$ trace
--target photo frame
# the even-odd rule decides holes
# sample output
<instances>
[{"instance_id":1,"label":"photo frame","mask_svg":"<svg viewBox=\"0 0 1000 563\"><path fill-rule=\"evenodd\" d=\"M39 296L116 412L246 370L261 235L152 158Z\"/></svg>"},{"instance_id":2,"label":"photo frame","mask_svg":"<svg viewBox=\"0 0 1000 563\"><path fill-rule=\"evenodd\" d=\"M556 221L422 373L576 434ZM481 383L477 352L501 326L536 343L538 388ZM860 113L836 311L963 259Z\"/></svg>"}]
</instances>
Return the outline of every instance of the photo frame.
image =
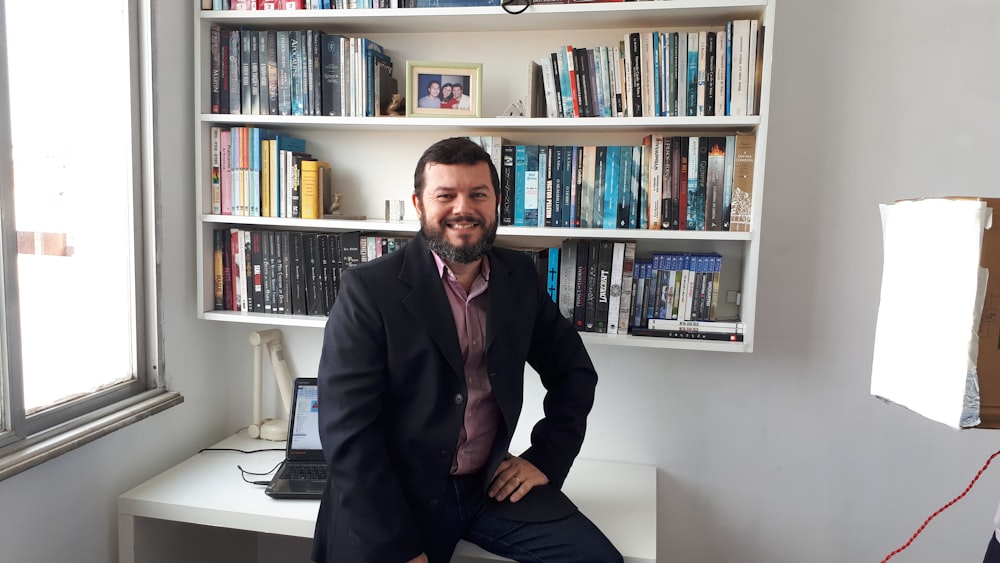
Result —
<instances>
[{"instance_id":1,"label":"photo frame","mask_svg":"<svg viewBox=\"0 0 1000 563\"><path fill-rule=\"evenodd\" d=\"M406 94L407 98L406 117L482 117L482 63L463 63L424 61L406 61Z\"/></svg>"}]
</instances>

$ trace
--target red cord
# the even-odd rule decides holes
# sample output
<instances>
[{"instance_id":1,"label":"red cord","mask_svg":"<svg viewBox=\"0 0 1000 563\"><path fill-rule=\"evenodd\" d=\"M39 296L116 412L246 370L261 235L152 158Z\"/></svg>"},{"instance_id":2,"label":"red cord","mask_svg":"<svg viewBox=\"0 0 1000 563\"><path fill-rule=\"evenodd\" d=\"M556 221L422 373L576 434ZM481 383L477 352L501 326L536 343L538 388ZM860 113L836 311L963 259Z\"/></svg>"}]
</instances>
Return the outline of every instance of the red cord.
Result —
<instances>
[{"instance_id":1,"label":"red cord","mask_svg":"<svg viewBox=\"0 0 1000 563\"><path fill-rule=\"evenodd\" d=\"M909 539L905 544L890 553L883 559L881 563L886 563L890 559L907 548L923 531L926 528L930 521L961 499L966 496L973 486L995 458L1000 455L1000 451L997 451L988 458L983 466L977 473L962 493L940 508L928 517L919 528Z\"/></svg>"}]
</instances>

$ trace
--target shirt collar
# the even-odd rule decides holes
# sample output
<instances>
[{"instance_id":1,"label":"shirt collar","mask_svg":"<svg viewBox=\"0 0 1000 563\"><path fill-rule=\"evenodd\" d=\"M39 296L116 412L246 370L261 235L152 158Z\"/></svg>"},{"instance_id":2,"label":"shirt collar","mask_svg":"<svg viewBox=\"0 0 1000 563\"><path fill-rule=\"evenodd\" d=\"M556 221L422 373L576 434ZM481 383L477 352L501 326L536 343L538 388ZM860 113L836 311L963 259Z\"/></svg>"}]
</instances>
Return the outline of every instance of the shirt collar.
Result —
<instances>
[{"instance_id":1,"label":"shirt collar","mask_svg":"<svg viewBox=\"0 0 1000 563\"><path fill-rule=\"evenodd\" d=\"M446 275L452 275L443 259L433 251L431 251L439 275L442 279L446 279ZM487 283L490 277L490 268L488 255L484 254L480 264L481 265L480 274Z\"/></svg>"}]
</instances>

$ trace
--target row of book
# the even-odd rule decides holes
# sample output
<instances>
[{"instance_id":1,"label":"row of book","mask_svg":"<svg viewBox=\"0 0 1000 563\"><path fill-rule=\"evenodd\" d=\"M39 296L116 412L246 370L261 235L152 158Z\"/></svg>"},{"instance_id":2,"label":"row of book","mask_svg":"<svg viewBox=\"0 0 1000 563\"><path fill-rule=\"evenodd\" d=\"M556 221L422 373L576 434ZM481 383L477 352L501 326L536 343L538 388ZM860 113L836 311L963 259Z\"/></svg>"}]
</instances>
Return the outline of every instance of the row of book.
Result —
<instances>
[{"instance_id":1,"label":"row of book","mask_svg":"<svg viewBox=\"0 0 1000 563\"><path fill-rule=\"evenodd\" d=\"M742 324L716 322L722 259L718 254L654 253L650 259L635 259L636 241L566 240L560 247L522 250L533 259L543 283L562 314L581 332L691 338L691 333L710 334L702 339L742 341ZM259 230L220 227L213 231L214 309L277 314L326 316L338 296L342 271L406 246L410 237L384 236L356 231L338 233Z\"/></svg>"},{"instance_id":2,"label":"row of book","mask_svg":"<svg viewBox=\"0 0 1000 563\"><path fill-rule=\"evenodd\" d=\"M600 117L741 116L758 114L763 52L764 29L757 20L734 20L726 23L724 28L695 31L669 31L628 32L618 44L585 48L566 45L530 64L532 89L530 114L534 117Z\"/></svg>"},{"instance_id":3,"label":"row of book","mask_svg":"<svg viewBox=\"0 0 1000 563\"><path fill-rule=\"evenodd\" d=\"M392 61L380 44L365 37L352 37L315 30L260 30L211 26L210 31L210 112L217 114L315 116L323 115L346 116L374 116L383 114L397 87L397 81L392 76Z\"/></svg>"},{"instance_id":4,"label":"row of book","mask_svg":"<svg viewBox=\"0 0 1000 563\"><path fill-rule=\"evenodd\" d=\"M401 8L456 7L500 6L500 0L202 0L202 10L307 10L330 9L378 9ZM634 1L634 0L532 0L532 4L565 4Z\"/></svg>"},{"instance_id":5,"label":"row of book","mask_svg":"<svg viewBox=\"0 0 1000 563\"><path fill-rule=\"evenodd\" d=\"M355 231L339 233L274 231L220 228L213 231L214 309L221 310L317 316L327 315L339 292L341 272L345 269L402 248L409 241L409 237L371 235Z\"/></svg>"},{"instance_id":6,"label":"row of book","mask_svg":"<svg viewBox=\"0 0 1000 563\"><path fill-rule=\"evenodd\" d=\"M539 227L724 231L750 231L753 170L756 136L748 134L702 137L670 136L652 134L645 136L641 145L575 146L514 144L499 136L470 137L493 155L499 145L500 221L502 225Z\"/></svg>"},{"instance_id":7,"label":"row of book","mask_svg":"<svg viewBox=\"0 0 1000 563\"><path fill-rule=\"evenodd\" d=\"M654 253L650 259L636 259L636 241L580 240L565 240L561 246L548 249L544 278L549 292L565 317L571 320L578 331L625 335L626 334L686 338L685 333L714 331L718 334L703 339L742 341L742 325L728 324L716 324L722 262L722 256L716 253Z\"/></svg>"},{"instance_id":8,"label":"row of book","mask_svg":"<svg viewBox=\"0 0 1000 563\"><path fill-rule=\"evenodd\" d=\"M211 129L211 209L213 214L260 217L321 218L328 204L327 199L331 196L332 174L330 164L314 157L306 151L306 141L264 128L239 126L225 127L214 125Z\"/></svg>"}]
</instances>

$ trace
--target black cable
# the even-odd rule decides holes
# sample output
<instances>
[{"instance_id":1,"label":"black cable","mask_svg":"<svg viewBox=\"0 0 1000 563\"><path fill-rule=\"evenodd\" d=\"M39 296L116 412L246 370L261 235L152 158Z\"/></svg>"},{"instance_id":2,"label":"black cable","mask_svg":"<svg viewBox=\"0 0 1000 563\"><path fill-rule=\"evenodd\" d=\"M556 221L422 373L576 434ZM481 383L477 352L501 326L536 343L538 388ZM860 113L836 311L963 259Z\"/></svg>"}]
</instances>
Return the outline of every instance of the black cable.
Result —
<instances>
[{"instance_id":1,"label":"black cable","mask_svg":"<svg viewBox=\"0 0 1000 563\"><path fill-rule=\"evenodd\" d=\"M501 5L502 9L509 14L516 15L520 14L526 11L531 4L531 0L502 0ZM523 6L519 9L512 9L511 6Z\"/></svg>"},{"instance_id":2,"label":"black cable","mask_svg":"<svg viewBox=\"0 0 1000 563\"><path fill-rule=\"evenodd\" d=\"M270 451L285 451L285 448L269 448L254 450L244 450L233 448L205 448L198 451L198 453L213 451L222 451L237 452L247 454Z\"/></svg>"},{"instance_id":3,"label":"black cable","mask_svg":"<svg viewBox=\"0 0 1000 563\"><path fill-rule=\"evenodd\" d=\"M273 473L283 462L283 461L277 464L269 470L265 472L261 473L254 472L248 471L244 469L239 465L237 465L237 469L239 469L241 473L241 477L245 482L256 485L268 485L270 482L270 480L264 481L252 481L247 479L246 476L247 475L259 476L266 475Z\"/></svg>"}]
</instances>

